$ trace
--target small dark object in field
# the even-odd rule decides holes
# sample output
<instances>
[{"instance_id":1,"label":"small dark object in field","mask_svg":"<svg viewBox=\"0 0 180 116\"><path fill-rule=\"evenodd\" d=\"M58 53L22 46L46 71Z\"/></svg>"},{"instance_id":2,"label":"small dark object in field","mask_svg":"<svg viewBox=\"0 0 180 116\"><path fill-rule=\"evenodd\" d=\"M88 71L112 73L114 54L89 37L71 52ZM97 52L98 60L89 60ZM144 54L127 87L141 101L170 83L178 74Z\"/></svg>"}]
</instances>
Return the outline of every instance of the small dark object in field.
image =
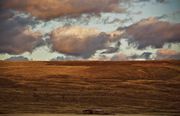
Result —
<instances>
[{"instance_id":1,"label":"small dark object in field","mask_svg":"<svg viewBox=\"0 0 180 116\"><path fill-rule=\"evenodd\" d=\"M92 114L105 115L110 115L112 113L109 113L101 109L87 109L82 111L84 115L85 114Z\"/></svg>"}]
</instances>

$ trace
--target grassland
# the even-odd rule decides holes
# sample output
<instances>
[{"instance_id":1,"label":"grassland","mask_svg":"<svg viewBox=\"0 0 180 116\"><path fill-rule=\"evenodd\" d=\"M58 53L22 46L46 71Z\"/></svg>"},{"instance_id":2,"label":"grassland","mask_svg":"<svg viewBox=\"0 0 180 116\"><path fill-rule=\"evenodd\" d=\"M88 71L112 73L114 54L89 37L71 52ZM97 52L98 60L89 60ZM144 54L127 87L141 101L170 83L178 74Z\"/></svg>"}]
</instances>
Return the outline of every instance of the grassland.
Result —
<instances>
[{"instance_id":1,"label":"grassland","mask_svg":"<svg viewBox=\"0 0 180 116\"><path fill-rule=\"evenodd\" d=\"M0 61L0 113L81 113L83 109L96 108L100 108L112 113L138 114L139 113L162 113L180 115L180 61L160 61L138 62L6 62Z\"/></svg>"}]
</instances>

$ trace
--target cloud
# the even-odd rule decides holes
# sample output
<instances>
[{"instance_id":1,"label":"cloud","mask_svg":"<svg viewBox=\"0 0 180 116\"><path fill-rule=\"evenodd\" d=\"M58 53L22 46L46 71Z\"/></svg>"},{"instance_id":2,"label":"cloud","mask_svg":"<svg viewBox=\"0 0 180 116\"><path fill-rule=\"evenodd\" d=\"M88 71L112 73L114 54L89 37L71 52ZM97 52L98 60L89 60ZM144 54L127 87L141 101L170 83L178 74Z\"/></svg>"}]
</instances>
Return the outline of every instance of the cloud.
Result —
<instances>
[{"instance_id":1,"label":"cloud","mask_svg":"<svg viewBox=\"0 0 180 116\"><path fill-rule=\"evenodd\" d=\"M53 31L50 36L49 42L47 42L52 44L52 50L61 53L68 55L77 56L77 57L88 58L94 54L95 54L97 50L105 50L105 53L112 53L118 51L118 46L119 48L120 44L118 41L120 39L119 36L124 33L120 31L117 31L108 33L102 32L94 28L90 28L77 26L67 26L59 28L58 28ZM112 43L116 43L116 45L112 47L111 46Z\"/></svg>"},{"instance_id":2,"label":"cloud","mask_svg":"<svg viewBox=\"0 0 180 116\"><path fill-rule=\"evenodd\" d=\"M147 60L151 59L151 57L152 53L150 52L145 52L143 53L142 53L140 57L141 57Z\"/></svg>"},{"instance_id":3,"label":"cloud","mask_svg":"<svg viewBox=\"0 0 180 116\"><path fill-rule=\"evenodd\" d=\"M74 27L67 27L59 28L53 31L51 35L52 49L61 53L68 54L66 55L80 56L86 58L90 57L90 56L96 52L96 50L102 49L106 49L108 46L108 42L110 39L110 35L107 34L99 31L93 28L85 28L77 26L72 26Z\"/></svg>"},{"instance_id":4,"label":"cloud","mask_svg":"<svg viewBox=\"0 0 180 116\"><path fill-rule=\"evenodd\" d=\"M143 49L149 46L151 46L157 48L162 48L162 46L166 43L179 43L180 41L179 36L180 38L180 23L174 24L168 23L170 22L160 21L155 18L149 18L147 19L141 20L141 21L123 29L124 29L126 30L126 34L125 32L124 37L128 38L129 42L132 43L136 43L138 48L139 49ZM123 30L120 27L119 30Z\"/></svg>"},{"instance_id":5,"label":"cloud","mask_svg":"<svg viewBox=\"0 0 180 116\"><path fill-rule=\"evenodd\" d=\"M29 27L28 29L27 25L30 24L34 23L29 20L31 19L25 18L25 19L14 15L11 11L7 10L2 10L1 8L0 13L0 49L0 53L16 54L20 54L26 52L32 52L33 50L34 49L42 44L43 44L43 40L39 38L41 38L41 34L38 32L33 32Z\"/></svg>"},{"instance_id":6,"label":"cloud","mask_svg":"<svg viewBox=\"0 0 180 116\"><path fill-rule=\"evenodd\" d=\"M50 60L51 61L72 61L83 60L85 60L79 57L69 56L57 56L57 57Z\"/></svg>"},{"instance_id":7,"label":"cloud","mask_svg":"<svg viewBox=\"0 0 180 116\"><path fill-rule=\"evenodd\" d=\"M157 2L162 3L166 2L166 0L156 0Z\"/></svg>"},{"instance_id":8,"label":"cloud","mask_svg":"<svg viewBox=\"0 0 180 116\"><path fill-rule=\"evenodd\" d=\"M166 0L154 0L158 3L162 3L166 2ZM138 2L149 2L153 0L151 0L138 0Z\"/></svg>"},{"instance_id":9,"label":"cloud","mask_svg":"<svg viewBox=\"0 0 180 116\"><path fill-rule=\"evenodd\" d=\"M115 45L114 47L110 47L105 50L107 51L104 51L100 54L109 54L113 53L118 52L119 48L121 44L119 40Z\"/></svg>"},{"instance_id":10,"label":"cloud","mask_svg":"<svg viewBox=\"0 0 180 116\"><path fill-rule=\"evenodd\" d=\"M91 57L88 59L86 60L95 61L128 61L129 59L129 57L125 54L122 52L117 52L110 55L108 54L96 54Z\"/></svg>"},{"instance_id":11,"label":"cloud","mask_svg":"<svg viewBox=\"0 0 180 116\"><path fill-rule=\"evenodd\" d=\"M90 58L89 60L96 61L110 61L111 59L111 58L105 55L98 55L98 56Z\"/></svg>"},{"instance_id":12,"label":"cloud","mask_svg":"<svg viewBox=\"0 0 180 116\"><path fill-rule=\"evenodd\" d=\"M49 61L65 61L65 58L63 56L59 56L55 58L53 58Z\"/></svg>"},{"instance_id":13,"label":"cloud","mask_svg":"<svg viewBox=\"0 0 180 116\"><path fill-rule=\"evenodd\" d=\"M0 7L4 8L8 8L20 11L31 13L32 15L41 19L49 19L56 18L62 16L76 16L87 13L90 14L98 14L104 12L114 12L118 13L125 12L125 8L121 8L118 3L130 1L128 0L22 0L1 0Z\"/></svg>"},{"instance_id":14,"label":"cloud","mask_svg":"<svg viewBox=\"0 0 180 116\"><path fill-rule=\"evenodd\" d=\"M117 54L115 54L111 59L111 61L127 61L128 59L128 58L125 54L121 53Z\"/></svg>"},{"instance_id":15,"label":"cloud","mask_svg":"<svg viewBox=\"0 0 180 116\"><path fill-rule=\"evenodd\" d=\"M139 55L137 54L131 55L133 56L128 56L130 59L135 60L141 59L142 60L152 60L152 54L154 53L148 52L143 52L143 53Z\"/></svg>"},{"instance_id":16,"label":"cloud","mask_svg":"<svg viewBox=\"0 0 180 116\"><path fill-rule=\"evenodd\" d=\"M14 16L14 13L13 13L9 10L0 9L0 19L2 20L6 20Z\"/></svg>"},{"instance_id":17,"label":"cloud","mask_svg":"<svg viewBox=\"0 0 180 116\"><path fill-rule=\"evenodd\" d=\"M158 50L156 54L157 56L156 55L156 60L160 60L171 59L172 61L172 59L176 60L180 60L180 52L178 52L174 50L165 49L162 49Z\"/></svg>"},{"instance_id":18,"label":"cloud","mask_svg":"<svg viewBox=\"0 0 180 116\"><path fill-rule=\"evenodd\" d=\"M7 59L4 60L6 61L29 61L29 59L25 57L21 56L16 56L18 57L11 57Z\"/></svg>"}]
</instances>

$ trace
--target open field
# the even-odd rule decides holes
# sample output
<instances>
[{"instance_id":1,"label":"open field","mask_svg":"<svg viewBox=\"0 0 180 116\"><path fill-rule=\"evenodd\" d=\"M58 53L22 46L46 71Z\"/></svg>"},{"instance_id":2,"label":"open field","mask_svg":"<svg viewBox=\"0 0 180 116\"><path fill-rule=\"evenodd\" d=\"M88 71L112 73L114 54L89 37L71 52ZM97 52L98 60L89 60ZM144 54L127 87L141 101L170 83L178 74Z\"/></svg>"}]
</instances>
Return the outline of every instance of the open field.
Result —
<instances>
[{"instance_id":1,"label":"open field","mask_svg":"<svg viewBox=\"0 0 180 116\"><path fill-rule=\"evenodd\" d=\"M106 116L104 115L91 115L77 114L1 114L0 116ZM107 115L110 116L157 116L153 114L154 115L148 114L116 114L112 115ZM166 115L161 115L164 116L168 116Z\"/></svg>"},{"instance_id":2,"label":"open field","mask_svg":"<svg viewBox=\"0 0 180 116\"><path fill-rule=\"evenodd\" d=\"M114 114L118 113L131 114L139 114L149 113L156 114L180 115L180 61L160 61L138 62L6 62L0 61L0 113L72 113L81 114L83 109L95 108L99 108Z\"/></svg>"}]
</instances>

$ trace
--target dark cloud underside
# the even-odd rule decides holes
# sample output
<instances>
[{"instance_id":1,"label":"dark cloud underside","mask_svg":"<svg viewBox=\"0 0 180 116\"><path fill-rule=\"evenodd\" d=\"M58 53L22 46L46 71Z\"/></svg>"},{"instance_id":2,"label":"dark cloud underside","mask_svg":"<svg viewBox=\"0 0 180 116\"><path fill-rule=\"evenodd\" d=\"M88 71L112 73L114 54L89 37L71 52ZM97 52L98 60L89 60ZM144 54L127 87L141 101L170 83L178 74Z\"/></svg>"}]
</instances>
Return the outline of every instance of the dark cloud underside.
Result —
<instances>
[{"instance_id":1,"label":"dark cloud underside","mask_svg":"<svg viewBox=\"0 0 180 116\"><path fill-rule=\"evenodd\" d=\"M107 48L107 43L110 39L110 36L105 33L101 33L95 29L78 27L63 27L65 28L60 28L53 31L51 35L52 48L54 51L58 51L58 52L70 55L79 56L86 58L90 57L92 55L98 50Z\"/></svg>"},{"instance_id":2,"label":"dark cloud underside","mask_svg":"<svg viewBox=\"0 0 180 116\"><path fill-rule=\"evenodd\" d=\"M43 45L43 40L41 40L41 34L37 32L32 32L27 26L27 24L31 24L32 23L29 19L25 19L18 17L14 16L14 15L11 11L5 10L7 11L1 10L0 17L0 53L16 54L20 54L26 52L32 52L36 47L41 45L42 43Z\"/></svg>"},{"instance_id":3,"label":"dark cloud underside","mask_svg":"<svg viewBox=\"0 0 180 116\"><path fill-rule=\"evenodd\" d=\"M142 20L141 21L137 23L125 28L126 32L125 37L128 38L130 43L136 43L138 48L141 49L143 49L149 46L151 46L157 48L162 48L165 43L179 43L180 41L179 36L180 38L180 24L172 24L168 22L162 21L160 21L155 18L150 18ZM118 29L121 30L123 29Z\"/></svg>"}]
</instances>

